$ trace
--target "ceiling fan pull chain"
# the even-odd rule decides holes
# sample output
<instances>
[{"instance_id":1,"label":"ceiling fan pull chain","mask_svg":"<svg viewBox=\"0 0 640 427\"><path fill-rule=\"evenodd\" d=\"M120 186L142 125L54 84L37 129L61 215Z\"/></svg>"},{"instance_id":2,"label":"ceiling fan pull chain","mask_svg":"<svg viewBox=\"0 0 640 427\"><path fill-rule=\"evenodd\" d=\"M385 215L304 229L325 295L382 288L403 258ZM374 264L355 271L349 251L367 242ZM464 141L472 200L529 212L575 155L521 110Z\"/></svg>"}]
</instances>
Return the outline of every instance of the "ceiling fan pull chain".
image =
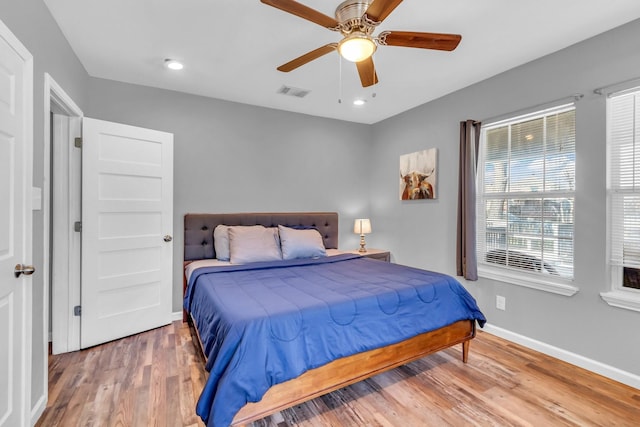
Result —
<instances>
[{"instance_id":1,"label":"ceiling fan pull chain","mask_svg":"<svg viewBox=\"0 0 640 427\"><path fill-rule=\"evenodd\" d=\"M341 100L342 94L342 59L341 55L338 55L339 71L339 81L338 92L339 90L338 97L338 103L341 104L342 102L342 98Z\"/></svg>"}]
</instances>

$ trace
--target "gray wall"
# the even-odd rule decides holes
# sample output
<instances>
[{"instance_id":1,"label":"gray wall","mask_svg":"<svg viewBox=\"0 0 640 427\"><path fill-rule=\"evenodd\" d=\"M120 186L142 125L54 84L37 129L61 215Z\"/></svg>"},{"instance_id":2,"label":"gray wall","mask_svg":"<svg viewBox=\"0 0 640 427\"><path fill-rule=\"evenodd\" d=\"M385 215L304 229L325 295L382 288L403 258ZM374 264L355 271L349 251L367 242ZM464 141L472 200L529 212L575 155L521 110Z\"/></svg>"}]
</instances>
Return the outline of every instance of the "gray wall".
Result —
<instances>
[{"instance_id":1,"label":"gray wall","mask_svg":"<svg viewBox=\"0 0 640 427\"><path fill-rule=\"evenodd\" d=\"M640 335L636 331L640 313L608 306L598 295L609 287L606 259L606 194L605 97L592 93L596 88L640 77L640 20L502 74L374 125L374 140L370 182L372 215L380 245L391 250L395 261L455 275L455 244L457 205L457 162L459 146L459 121L470 119L481 120L503 115L578 93L586 95L576 106L577 143L576 150L575 284L581 290L571 298L485 279L464 284L475 295L490 323L516 333L584 356L635 374L639 375ZM439 148L438 199L432 201L398 202L398 155L430 147ZM495 310L495 294L506 296L507 311Z\"/></svg>"},{"instance_id":2,"label":"gray wall","mask_svg":"<svg viewBox=\"0 0 640 427\"><path fill-rule=\"evenodd\" d=\"M295 114L164 90L91 78L89 86L89 98L86 116L174 133L174 275L173 310L180 311L182 301L183 215L190 212L301 211L338 211L341 217L339 242L342 248L357 248L358 238L352 232L353 219L369 213L369 178L371 127L365 125Z\"/></svg>"},{"instance_id":3,"label":"gray wall","mask_svg":"<svg viewBox=\"0 0 640 427\"><path fill-rule=\"evenodd\" d=\"M2 0L0 7L0 19L26 47L34 57L34 157L33 186L43 188L44 182L44 72L49 73L65 90L82 109L86 97L88 76L44 4L41 0ZM45 310L43 277L41 268L33 276L33 327L32 343L33 347L32 370L32 405L44 393L42 381L44 361L47 353L42 347L43 339L41 327ZM33 211L33 266L43 266L43 211Z\"/></svg>"}]
</instances>

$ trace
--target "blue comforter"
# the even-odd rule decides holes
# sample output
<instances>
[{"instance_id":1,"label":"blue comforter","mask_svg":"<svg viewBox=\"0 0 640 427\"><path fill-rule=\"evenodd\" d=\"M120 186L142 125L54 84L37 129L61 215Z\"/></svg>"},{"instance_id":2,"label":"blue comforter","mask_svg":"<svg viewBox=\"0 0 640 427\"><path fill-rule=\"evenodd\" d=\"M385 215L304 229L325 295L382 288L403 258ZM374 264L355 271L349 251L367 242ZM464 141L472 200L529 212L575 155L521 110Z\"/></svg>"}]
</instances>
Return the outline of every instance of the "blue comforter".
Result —
<instances>
[{"instance_id":1,"label":"blue comforter","mask_svg":"<svg viewBox=\"0 0 640 427\"><path fill-rule=\"evenodd\" d=\"M351 255L341 255L325 258L273 262L198 269L191 275L183 306L192 315L199 333L207 359L206 368L210 373L197 405L197 413L208 426L228 426L237 412L248 402L258 402L270 386L296 377L308 370L325 364L335 359L397 342L466 319L476 319L481 327L486 321L472 297L454 277L432 272Z\"/></svg>"}]
</instances>

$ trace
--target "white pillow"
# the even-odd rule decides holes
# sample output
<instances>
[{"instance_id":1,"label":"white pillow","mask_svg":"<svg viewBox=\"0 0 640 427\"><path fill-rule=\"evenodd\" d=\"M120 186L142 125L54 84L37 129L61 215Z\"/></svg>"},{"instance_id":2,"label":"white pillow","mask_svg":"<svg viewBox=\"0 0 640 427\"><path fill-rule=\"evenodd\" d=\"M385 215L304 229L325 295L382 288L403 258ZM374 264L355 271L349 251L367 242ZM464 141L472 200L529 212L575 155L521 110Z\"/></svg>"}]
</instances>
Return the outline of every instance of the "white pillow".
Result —
<instances>
[{"instance_id":1,"label":"white pillow","mask_svg":"<svg viewBox=\"0 0 640 427\"><path fill-rule=\"evenodd\" d=\"M228 226L224 225L219 225L215 227L213 234L214 243L214 247L216 258L221 261L230 261L229 237Z\"/></svg>"},{"instance_id":2,"label":"white pillow","mask_svg":"<svg viewBox=\"0 0 640 427\"><path fill-rule=\"evenodd\" d=\"M267 228L260 225L254 226L232 226L228 227L229 239L230 259L231 263L237 264L241 264L253 262L282 260L282 256L277 228Z\"/></svg>"},{"instance_id":3,"label":"white pillow","mask_svg":"<svg viewBox=\"0 0 640 427\"><path fill-rule=\"evenodd\" d=\"M300 230L278 225L283 259L287 260L299 258L307 258L326 257L326 252L321 234L315 229L302 229Z\"/></svg>"}]
</instances>

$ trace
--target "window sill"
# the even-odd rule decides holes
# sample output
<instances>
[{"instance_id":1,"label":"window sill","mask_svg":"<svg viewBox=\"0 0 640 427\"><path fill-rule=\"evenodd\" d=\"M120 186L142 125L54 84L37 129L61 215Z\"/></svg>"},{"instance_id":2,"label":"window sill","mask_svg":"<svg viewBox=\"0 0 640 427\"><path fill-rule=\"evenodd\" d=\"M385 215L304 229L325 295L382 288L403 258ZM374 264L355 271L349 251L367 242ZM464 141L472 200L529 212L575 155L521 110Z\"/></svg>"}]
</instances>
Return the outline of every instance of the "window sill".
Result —
<instances>
[{"instance_id":1,"label":"window sill","mask_svg":"<svg viewBox=\"0 0 640 427\"><path fill-rule=\"evenodd\" d=\"M484 265L478 265L478 275L481 277L500 281L512 284L566 296L572 296L578 292L579 288L573 285L571 281L565 280L548 280L547 277L551 278L551 276L540 277L536 275L532 275L502 268L494 268Z\"/></svg>"},{"instance_id":2,"label":"window sill","mask_svg":"<svg viewBox=\"0 0 640 427\"><path fill-rule=\"evenodd\" d=\"M614 290L607 292L603 292L599 295L611 306L640 312L640 293L621 290Z\"/></svg>"}]
</instances>

